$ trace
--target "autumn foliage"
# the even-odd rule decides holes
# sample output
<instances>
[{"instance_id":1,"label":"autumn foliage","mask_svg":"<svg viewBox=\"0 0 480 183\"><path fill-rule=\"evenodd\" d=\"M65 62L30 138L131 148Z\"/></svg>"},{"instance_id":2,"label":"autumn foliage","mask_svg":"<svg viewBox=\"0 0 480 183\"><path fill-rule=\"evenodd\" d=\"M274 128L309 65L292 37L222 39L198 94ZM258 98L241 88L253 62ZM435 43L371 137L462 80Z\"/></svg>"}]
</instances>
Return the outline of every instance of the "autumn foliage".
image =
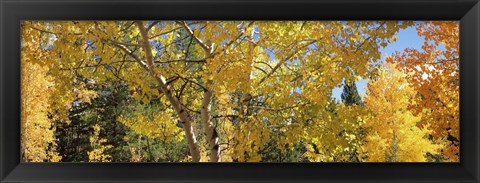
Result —
<instances>
[{"instance_id":1,"label":"autumn foliage","mask_svg":"<svg viewBox=\"0 0 480 183\"><path fill-rule=\"evenodd\" d=\"M424 37L425 41L421 50L411 49L406 49L404 52L395 54L391 57L387 58L387 62L398 63L398 68L406 73L406 77L418 93L414 104L409 106L414 113L422 116L421 126L428 126L433 130L431 134L434 139L440 142L446 143L446 149L442 149L442 153L450 159L454 161L459 161L459 81L459 27L458 23L452 22L428 22L428 23L415 25L419 35Z\"/></svg>"},{"instance_id":2,"label":"autumn foliage","mask_svg":"<svg viewBox=\"0 0 480 183\"><path fill-rule=\"evenodd\" d=\"M27 162L64 161L114 162L118 161L269 162L403 162L458 161L459 95L458 22L360 21L75 21L23 21L22 26L22 159ZM426 38L422 50L407 49L384 58L380 50L397 40L396 32L412 26L416 26L419 36ZM332 100L332 89L345 86L347 92L342 95L349 102ZM358 96L355 81L362 79L369 82L366 96Z\"/></svg>"}]
</instances>

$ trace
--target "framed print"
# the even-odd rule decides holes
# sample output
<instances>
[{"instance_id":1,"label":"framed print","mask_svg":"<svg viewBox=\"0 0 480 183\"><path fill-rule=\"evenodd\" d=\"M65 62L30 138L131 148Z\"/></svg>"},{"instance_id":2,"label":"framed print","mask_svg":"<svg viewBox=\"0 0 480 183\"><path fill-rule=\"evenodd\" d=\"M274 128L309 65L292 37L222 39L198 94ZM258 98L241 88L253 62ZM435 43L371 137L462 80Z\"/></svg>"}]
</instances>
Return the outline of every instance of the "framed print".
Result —
<instances>
[{"instance_id":1,"label":"framed print","mask_svg":"<svg viewBox=\"0 0 480 183\"><path fill-rule=\"evenodd\" d=\"M0 182L224 182L479 182L479 83L480 5L477 0L452 1L448 0L426 1L284 1L74 1L1 1L1 74Z\"/></svg>"}]
</instances>

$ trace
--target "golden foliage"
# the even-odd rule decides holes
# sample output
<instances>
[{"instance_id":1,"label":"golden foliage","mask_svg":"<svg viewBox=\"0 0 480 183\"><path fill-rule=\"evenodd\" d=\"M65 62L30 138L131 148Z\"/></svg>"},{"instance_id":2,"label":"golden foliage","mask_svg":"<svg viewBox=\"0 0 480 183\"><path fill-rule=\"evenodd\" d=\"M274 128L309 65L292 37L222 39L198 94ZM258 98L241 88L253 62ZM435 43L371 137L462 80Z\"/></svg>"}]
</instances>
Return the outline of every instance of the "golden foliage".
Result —
<instances>
[{"instance_id":1,"label":"golden foliage","mask_svg":"<svg viewBox=\"0 0 480 183\"><path fill-rule=\"evenodd\" d=\"M101 129L100 125L97 124L93 126L93 131L94 129L93 135L90 136L89 140L91 145L93 149L91 151L87 152L89 162L110 162L112 157L108 154L105 154L105 151L113 147L112 145L106 145L104 144L108 141L106 139L100 138L99 137L99 136Z\"/></svg>"},{"instance_id":2,"label":"golden foliage","mask_svg":"<svg viewBox=\"0 0 480 183\"><path fill-rule=\"evenodd\" d=\"M458 49L458 24L435 22L418 25L417 30L426 40L422 52L410 49L388 58L387 62L400 62L397 67L401 72L389 66L370 84L366 110L361 106L345 106L331 101L331 92L345 80L349 81L358 78L373 78L372 66L381 60L380 49L397 40L395 35L399 30L414 25L409 21L191 21L161 21L143 22L119 21L23 21L22 29L22 59L44 68L54 89L48 94L54 98L47 103L57 119L66 119L66 111L73 101L89 103L96 95L89 87L90 81L100 85L111 80L121 80L126 82L134 99L146 105L158 100L165 106L165 110L148 114L135 112L130 116L122 116L117 120L139 133L164 142L180 142L186 138L190 149L198 149L202 151L200 160L207 160L208 147L199 146L191 138L200 130L181 127L188 115L194 123L201 107L203 92L213 91L212 117L219 135L222 159L229 161L262 161L261 152L267 142L274 137L280 139L275 144L278 149L293 149L295 145L302 144L307 150L303 156L312 161L346 161L350 158L359 158L359 149L363 147L368 161L424 161L425 152L434 152L436 146L424 137L431 133L436 140L446 138L447 134L458 138L458 61ZM91 153L93 161L108 161L108 155L102 155L107 146L100 145L105 142L93 136L90 142L99 146ZM360 138L364 127L369 129L366 145ZM138 150L131 149L133 160L138 162L142 157L136 156ZM79 75L88 81L76 81ZM458 149L451 149L446 152L458 153ZM441 43L445 49L437 49ZM419 148L408 149L411 145Z\"/></svg>"},{"instance_id":3,"label":"golden foliage","mask_svg":"<svg viewBox=\"0 0 480 183\"><path fill-rule=\"evenodd\" d=\"M438 141L443 141L447 144L447 148L442 153L452 161L459 161L459 75L459 26L458 22L448 21L438 21L434 22L427 22L417 25L417 31L419 35L426 38L421 50L413 49L407 49L401 53L396 53L391 57L387 58L387 62L398 63L397 68L407 73L406 77L413 88L417 91L419 96L415 100L415 105L409 104L414 113L422 116L421 125L426 126L432 130L433 137Z\"/></svg>"},{"instance_id":4,"label":"golden foliage","mask_svg":"<svg viewBox=\"0 0 480 183\"><path fill-rule=\"evenodd\" d=\"M364 126L368 131L366 142L363 148L367 152L367 157L366 161L375 162L425 162L427 153L435 154L439 146L432 143L427 137L431 132L427 126L423 128L417 126L421 121L421 116L414 115L407 106L412 103L415 103L415 91L404 78L405 74L395 68L395 65L386 63L380 73L380 77L376 81L371 80L368 86L367 94L365 97L366 108L370 111L368 118Z\"/></svg>"},{"instance_id":5,"label":"golden foliage","mask_svg":"<svg viewBox=\"0 0 480 183\"><path fill-rule=\"evenodd\" d=\"M119 117L118 121L129 127L138 133L146 136L152 139L156 138L161 141L165 143L174 142L179 142L183 140L184 134L181 128L177 126L175 120L172 116L173 110L169 109L153 113L150 118L138 112L132 115L132 117Z\"/></svg>"},{"instance_id":6,"label":"golden foliage","mask_svg":"<svg viewBox=\"0 0 480 183\"><path fill-rule=\"evenodd\" d=\"M47 68L26 59L26 55L22 51L21 68L21 142L22 160L28 162L45 162L43 161L57 162L61 160L61 158L56 151L56 145L54 121L48 116L51 111L50 103L51 103L50 97L54 94L53 88L54 84L52 78L46 75L47 71ZM28 48L22 47L23 50Z\"/></svg>"}]
</instances>

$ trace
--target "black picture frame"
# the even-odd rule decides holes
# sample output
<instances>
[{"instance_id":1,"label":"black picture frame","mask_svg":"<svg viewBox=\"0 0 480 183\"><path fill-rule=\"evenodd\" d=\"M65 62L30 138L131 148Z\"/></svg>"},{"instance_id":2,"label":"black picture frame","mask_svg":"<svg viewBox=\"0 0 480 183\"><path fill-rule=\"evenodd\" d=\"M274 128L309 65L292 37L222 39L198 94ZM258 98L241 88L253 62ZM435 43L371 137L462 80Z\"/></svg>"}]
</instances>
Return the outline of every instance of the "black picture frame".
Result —
<instances>
[{"instance_id":1,"label":"black picture frame","mask_svg":"<svg viewBox=\"0 0 480 183\"><path fill-rule=\"evenodd\" d=\"M1 41L0 60L0 182L473 182L479 182L480 178L479 140L480 128L479 122L480 64L480 5L479 0L317 0L172 0L155 1L151 0L83 0L0 0ZM149 19L174 20L300 20L460 20L460 88L460 151L460 163L236 163L20 163L20 20L120 20Z\"/></svg>"}]
</instances>

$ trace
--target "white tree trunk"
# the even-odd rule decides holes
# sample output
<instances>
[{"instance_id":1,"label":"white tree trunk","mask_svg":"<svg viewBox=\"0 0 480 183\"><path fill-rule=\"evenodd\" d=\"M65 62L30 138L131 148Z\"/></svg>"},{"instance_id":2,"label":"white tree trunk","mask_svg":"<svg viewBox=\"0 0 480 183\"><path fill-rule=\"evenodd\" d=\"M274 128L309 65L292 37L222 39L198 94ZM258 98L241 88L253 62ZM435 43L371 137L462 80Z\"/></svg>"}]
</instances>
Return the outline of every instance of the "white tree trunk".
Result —
<instances>
[{"instance_id":1,"label":"white tree trunk","mask_svg":"<svg viewBox=\"0 0 480 183\"><path fill-rule=\"evenodd\" d=\"M211 80L207 80L203 96L201 110L201 118L203 127L206 135L206 139L208 144L208 148L210 152L209 156L210 158L210 162L217 162L221 161L220 154L220 150L218 134L216 130L211 121L212 117L211 112L211 103L213 95L212 91L207 88L213 83ZM205 59L213 58L213 52L214 44L211 43L210 40L203 41L194 35L193 30L188 26L186 22L178 22L203 49L205 54Z\"/></svg>"},{"instance_id":2,"label":"white tree trunk","mask_svg":"<svg viewBox=\"0 0 480 183\"><path fill-rule=\"evenodd\" d=\"M218 134L211 120L212 119L211 110L211 103L213 95L212 91L211 91L207 89L204 91L203 98L201 108L201 118L203 127L205 132L208 145L210 153L209 155L210 159L210 162L219 162L221 161L220 154L220 150ZM212 82L211 81L207 82L207 84Z\"/></svg>"},{"instance_id":3,"label":"white tree trunk","mask_svg":"<svg viewBox=\"0 0 480 183\"><path fill-rule=\"evenodd\" d=\"M170 87L165 84L165 80L161 78L156 77L158 82L160 83L162 91L170 102L174 109L178 115L183 126L188 144L188 145L192 159L193 162L199 162L200 160L200 151L199 151L194 131L192 125L192 120L185 109L180 103L178 99L172 94Z\"/></svg>"},{"instance_id":4,"label":"white tree trunk","mask_svg":"<svg viewBox=\"0 0 480 183\"><path fill-rule=\"evenodd\" d=\"M181 104L177 97L173 95L170 86L166 82L164 77L160 75L157 75L154 69L153 64L153 56L150 43L148 39L148 33L142 21L136 21L138 27L142 36L147 60L146 67L144 64L142 67L148 70L151 76L155 78L161 89L162 93L164 93L166 97L171 104L178 115L180 119L180 121L183 125L183 127L192 159L193 162L200 162L200 151L199 151L194 131L192 125L192 120L185 109ZM139 64L143 64L137 57L136 60L138 60Z\"/></svg>"}]
</instances>

